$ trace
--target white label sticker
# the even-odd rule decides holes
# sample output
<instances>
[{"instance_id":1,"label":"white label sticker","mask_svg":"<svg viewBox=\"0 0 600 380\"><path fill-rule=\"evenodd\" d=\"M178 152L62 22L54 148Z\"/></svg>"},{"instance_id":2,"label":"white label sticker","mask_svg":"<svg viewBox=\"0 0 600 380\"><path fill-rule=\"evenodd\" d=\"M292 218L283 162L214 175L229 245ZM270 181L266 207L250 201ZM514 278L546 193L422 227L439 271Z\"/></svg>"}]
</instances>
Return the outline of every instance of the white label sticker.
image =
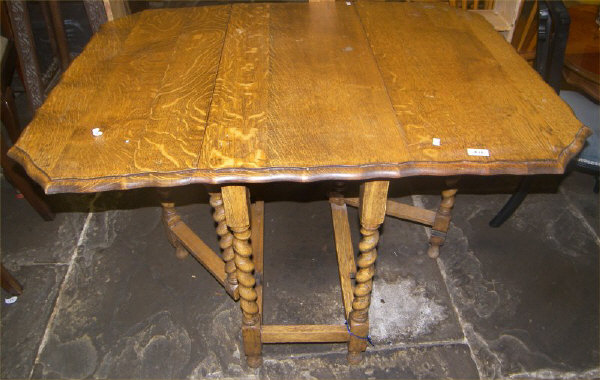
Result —
<instances>
[{"instance_id":1,"label":"white label sticker","mask_svg":"<svg viewBox=\"0 0 600 380\"><path fill-rule=\"evenodd\" d=\"M346 1L346 5L349 6L351 5L351 2L350 1Z\"/></svg>"},{"instance_id":2,"label":"white label sticker","mask_svg":"<svg viewBox=\"0 0 600 380\"><path fill-rule=\"evenodd\" d=\"M473 156L484 156L489 157L489 153L488 149L474 149L468 148L467 151L468 155Z\"/></svg>"},{"instance_id":3,"label":"white label sticker","mask_svg":"<svg viewBox=\"0 0 600 380\"><path fill-rule=\"evenodd\" d=\"M438 138L433 138L432 141L432 145L436 146L440 146L441 144L441 140Z\"/></svg>"}]
</instances>

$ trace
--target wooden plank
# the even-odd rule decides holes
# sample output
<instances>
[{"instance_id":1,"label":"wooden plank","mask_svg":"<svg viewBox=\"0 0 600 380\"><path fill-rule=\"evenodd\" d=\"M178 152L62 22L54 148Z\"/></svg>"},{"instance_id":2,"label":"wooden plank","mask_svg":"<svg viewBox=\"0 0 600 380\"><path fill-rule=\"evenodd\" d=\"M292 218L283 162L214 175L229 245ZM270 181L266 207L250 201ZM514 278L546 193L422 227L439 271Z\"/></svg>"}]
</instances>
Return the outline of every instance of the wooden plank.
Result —
<instances>
[{"instance_id":1,"label":"wooden plank","mask_svg":"<svg viewBox=\"0 0 600 380\"><path fill-rule=\"evenodd\" d=\"M418 207L389 200L388 199L386 207L386 215L387 215L401 219L409 220L431 226L435 219L436 212ZM359 198L344 198L344 202L348 205L354 207L359 207Z\"/></svg>"},{"instance_id":2,"label":"wooden plank","mask_svg":"<svg viewBox=\"0 0 600 380\"><path fill-rule=\"evenodd\" d=\"M253 252L253 256L255 267L255 272L263 274L263 261L264 239L264 201L257 201L251 204L251 229L252 235L251 240Z\"/></svg>"},{"instance_id":3,"label":"wooden plank","mask_svg":"<svg viewBox=\"0 0 600 380\"><path fill-rule=\"evenodd\" d=\"M228 35L225 44L200 164L213 169L238 168L277 168L319 172L321 167L353 165L366 165L407 159L405 146L376 64L371 53L360 22L353 7L341 2L262 4L237 4L233 7ZM276 180L277 174L269 170L269 181Z\"/></svg>"},{"instance_id":4,"label":"wooden plank","mask_svg":"<svg viewBox=\"0 0 600 380\"><path fill-rule=\"evenodd\" d=\"M478 174L492 174L495 167L502 167L526 174L536 172L529 167L530 162L565 164L574 140L578 141L580 133L587 134L568 108L483 18L474 13L428 3L394 3L358 2L356 5L405 136L410 155L417 163L461 163L463 174L478 166L481 170ZM487 149L490 156L475 156L468 153L469 148ZM424 173L432 174L437 171L417 164ZM439 146L433 144L433 138L441 140Z\"/></svg>"},{"instance_id":5,"label":"wooden plank","mask_svg":"<svg viewBox=\"0 0 600 380\"><path fill-rule=\"evenodd\" d=\"M263 263L264 259L264 201L257 201L251 204L251 234L252 232L251 240L253 259L256 274L261 281L257 283L255 287L257 294L257 301L259 309L259 313L262 319L263 313L263 295L264 267Z\"/></svg>"},{"instance_id":6,"label":"wooden plank","mask_svg":"<svg viewBox=\"0 0 600 380\"><path fill-rule=\"evenodd\" d=\"M127 1L123 0L103 0L104 6L106 13L108 22L110 21L124 17L131 13Z\"/></svg>"},{"instance_id":7,"label":"wooden plank","mask_svg":"<svg viewBox=\"0 0 600 380\"><path fill-rule=\"evenodd\" d=\"M330 202L333 224L339 275L343 302L345 311L346 320L348 320L352 307L353 296L352 277L356 272L356 266L351 238L349 222L348 223L347 209L345 204L339 205L333 202Z\"/></svg>"},{"instance_id":8,"label":"wooden plank","mask_svg":"<svg viewBox=\"0 0 600 380\"><path fill-rule=\"evenodd\" d=\"M497 12L493 10L484 9L482 10L474 10L472 11L482 16L493 26L496 31L502 32L511 30L511 26L507 20L503 16Z\"/></svg>"},{"instance_id":9,"label":"wooden plank","mask_svg":"<svg viewBox=\"0 0 600 380\"><path fill-rule=\"evenodd\" d=\"M367 227L378 226L383 223L385 216L387 203L386 203L389 181L370 181L361 184L360 189L359 214L362 226Z\"/></svg>"},{"instance_id":10,"label":"wooden plank","mask_svg":"<svg viewBox=\"0 0 600 380\"><path fill-rule=\"evenodd\" d=\"M111 176L122 184L117 187L127 188L127 182L137 182L135 175L143 174L161 183L160 173L193 169L197 163L230 11L228 6L147 11L107 23L92 39L82 54L74 61L24 134L20 148L36 157L37 176L47 176L51 178L78 178L87 182L82 190L94 188L103 190L101 177ZM97 137L92 134L92 128L99 128L103 135ZM37 131L31 136L27 131Z\"/></svg>"},{"instance_id":11,"label":"wooden plank","mask_svg":"<svg viewBox=\"0 0 600 380\"><path fill-rule=\"evenodd\" d=\"M304 343L347 342L350 336L345 325L263 325L261 328L262 343Z\"/></svg>"},{"instance_id":12,"label":"wooden plank","mask_svg":"<svg viewBox=\"0 0 600 380\"><path fill-rule=\"evenodd\" d=\"M209 247L184 223L180 222L172 227L171 231L176 235L179 240L196 259L218 280L221 285L225 285L226 274L224 268L224 261Z\"/></svg>"},{"instance_id":13,"label":"wooden plank","mask_svg":"<svg viewBox=\"0 0 600 380\"><path fill-rule=\"evenodd\" d=\"M246 4L146 11L105 24L70 68L10 153L47 192L88 192L152 186L166 187L199 182L224 183L389 178L418 175L511 174L562 173L568 160L577 153L590 133L559 98L479 15L434 3L332 2L326 3ZM489 156L469 156L468 148L488 149ZM102 136L94 136L91 129L100 128Z\"/></svg>"},{"instance_id":14,"label":"wooden plank","mask_svg":"<svg viewBox=\"0 0 600 380\"><path fill-rule=\"evenodd\" d=\"M508 25L508 29L505 37L508 42L512 41L514 30L519 13L522 7L523 0L511 0L509 1L498 1L494 3L493 9L494 13L498 14Z\"/></svg>"}]
</instances>

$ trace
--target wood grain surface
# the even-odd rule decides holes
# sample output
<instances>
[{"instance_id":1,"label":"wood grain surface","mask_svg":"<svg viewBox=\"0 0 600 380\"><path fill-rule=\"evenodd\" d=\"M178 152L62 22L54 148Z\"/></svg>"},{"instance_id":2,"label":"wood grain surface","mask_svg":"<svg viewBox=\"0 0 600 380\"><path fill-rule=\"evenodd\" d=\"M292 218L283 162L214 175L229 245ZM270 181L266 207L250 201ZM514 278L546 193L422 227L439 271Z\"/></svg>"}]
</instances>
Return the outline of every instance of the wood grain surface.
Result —
<instances>
[{"instance_id":1,"label":"wood grain surface","mask_svg":"<svg viewBox=\"0 0 600 380\"><path fill-rule=\"evenodd\" d=\"M196 183L223 183L390 178L415 175L504 174L562 173L568 160L579 151L590 132L573 115L570 110L481 16L435 3L323 2L275 4L241 4L147 11L105 24L67 71L10 153L47 192L87 192L153 186L165 187ZM489 150L488 157L467 155L468 148ZM94 137L92 129L99 128L103 135Z\"/></svg>"}]
</instances>

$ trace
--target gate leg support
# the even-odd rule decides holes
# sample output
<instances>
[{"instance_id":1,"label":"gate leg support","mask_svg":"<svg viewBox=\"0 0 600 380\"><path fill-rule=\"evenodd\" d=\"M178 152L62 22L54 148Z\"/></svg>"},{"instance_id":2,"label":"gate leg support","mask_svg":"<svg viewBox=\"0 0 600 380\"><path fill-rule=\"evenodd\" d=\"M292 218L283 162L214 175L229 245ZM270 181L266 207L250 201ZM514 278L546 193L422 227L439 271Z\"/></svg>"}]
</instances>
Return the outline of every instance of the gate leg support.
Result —
<instances>
[{"instance_id":1,"label":"gate leg support","mask_svg":"<svg viewBox=\"0 0 600 380\"><path fill-rule=\"evenodd\" d=\"M170 243L175 249L175 254L178 259L183 259L187 257L189 253L172 231L172 227L182 221L176 212L174 203L171 200L169 195L170 193L169 189L158 189L157 191L161 200L162 212L162 219L167 235L167 237Z\"/></svg>"},{"instance_id":2,"label":"gate leg support","mask_svg":"<svg viewBox=\"0 0 600 380\"><path fill-rule=\"evenodd\" d=\"M452 188L442 191L442 200L435 216L434 222L432 226L430 239L429 240L428 256L434 259L439 256L439 247L444 244L446 236L451 220L451 213L455 200L455 196L457 192L457 188ZM458 178L452 177L446 180L447 187L455 186L458 181Z\"/></svg>"},{"instance_id":3,"label":"gate leg support","mask_svg":"<svg viewBox=\"0 0 600 380\"><path fill-rule=\"evenodd\" d=\"M369 324L368 313L375 270L374 264L377 257L376 247L379 240L379 228L385 219L388 185L389 181L371 181L365 183L361 186L360 203L360 218L362 239L359 244L360 255L357 260L358 270L356 276L356 283L354 289L354 296L349 321L350 329L352 333L348 346L348 360L350 364L359 364L362 360L362 352L366 350L367 342L365 338L369 335Z\"/></svg>"},{"instance_id":4,"label":"gate leg support","mask_svg":"<svg viewBox=\"0 0 600 380\"><path fill-rule=\"evenodd\" d=\"M254 369L262 364L261 321L257 300L258 296L255 289L256 281L253 273L255 268L252 258L252 248L249 242L251 236L248 189L244 186L223 186L222 191L226 222L233 233L233 248L235 255L235 263L237 272L238 288L242 313L242 332L244 347L248 365Z\"/></svg>"}]
</instances>

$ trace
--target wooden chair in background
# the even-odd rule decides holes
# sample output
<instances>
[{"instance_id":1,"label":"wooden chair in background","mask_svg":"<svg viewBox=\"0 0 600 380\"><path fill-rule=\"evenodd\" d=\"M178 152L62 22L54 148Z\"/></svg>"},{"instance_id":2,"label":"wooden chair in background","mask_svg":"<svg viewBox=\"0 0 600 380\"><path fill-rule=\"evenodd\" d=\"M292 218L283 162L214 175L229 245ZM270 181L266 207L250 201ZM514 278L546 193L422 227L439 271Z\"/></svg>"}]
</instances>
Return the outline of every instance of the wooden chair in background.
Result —
<instances>
[{"instance_id":1,"label":"wooden chair in background","mask_svg":"<svg viewBox=\"0 0 600 380\"><path fill-rule=\"evenodd\" d=\"M25 198L44 220L54 220L54 215L41 188L30 179L16 162L5 155L8 149L19 138L21 131L13 90L11 86L15 70L19 71L33 113L40 107L49 92L59 79L61 73L68 68L73 56L69 48L59 1L44 1L34 2L40 7L50 44L52 57L42 57L51 63L42 70L40 63L41 58L35 45L36 41L32 28L28 6L34 3L21 0L0 2L2 21L2 33L4 40L2 52L2 74L1 81L3 137L1 143L1 162L4 176ZM84 3L93 31L97 31L102 23L129 14L127 2L123 0L107 0L103 1L89 0Z\"/></svg>"},{"instance_id":2,"label":"wooden chair in background","mask_svg":"<svg viewBox=\"0 0 600 380\"><path fill-rule=\"evenodd\" d=\"M562 92L564 65L568 42L571 24L570 13L562 1L554 0L526 1L523 28L520 37L515 43L516 47L529 55L527 51L535 41L535 56L534 67L542 77L573 109L578 118L593 130L595 134L589 137L586 145L579 156L575 158L570 168L573 168L588 172L595 176L595 184L594 191L598 193L598 177L600 169L598 154L598 134L600 130L597 113L590 118L580 109L579 104L587 99L580 95L581 99L575 100L578 94ZM529 176L524 176L521 181L517 190L493 219L489 223L491 227L499 227L512 215L523 201L528 193L533 179ZM528 30L536 30L535 37L531 36ZM588 29L594 30L598 33L596 26ZM594 17L588 21L595 24ZM536 27L531 27L534 19ZM532 17L534 10L537 15ZM584 93L587 88L583 88Z\"/></svg>"},{"instance_id":3,"label":"wooden chair in background","mask_svg":"<svg viewBox=\"0 0 600 380\"><path fill-rule=\"evenodd\" d=\"M510 42L512 40L516 23L523 1L524 0L449 0L449 4L454 7L460 8L478 13L484 17L494 28L504 36L506 40Z\"/></svg>"},{"instance_id":4,"label":"wooden chair in background","mask_svg":"<svg viewBox=\"0 0 600 380\"><path fill-rule=\"evenodd\" d=\"M8 149L12 145L7 142L15 143L20 135L21 129L18 120L13 91L10 85L16 66L16 53L14 45L12 41L6 37L2 37L3 44L1 66L1 117L2 125L1 154L0 158L3 175L23 196L29 203L40 215L43 219L48 221L54 219L54 214L46 201L46 197L40 187L26 175L23 169L13 160L7 156Z\"/></svg>"},{"instance_id":5,"label":"wooden chair in background","mask_svg":"<svg viewBox=\"0 0 600 380\"><path fill-rule=\"evenodd\" d=\"M0 2L2 31L0 55L1 59L1 111L2 131L0 159L3 175L23 196L45 221L53 220L55 216L41 188L29 178L20 166L6 155L11 144L16 142L21 132L13 91L11 84L15 70L18 70L21 77L33 111L40 107L48 93L57 82L61 73L68 68L72 58L58 1L43 1L37 2L42 12L53 55L49 66L44 69L41 68L26 2L19 0ZM85 5L93 32L97 31L102 23L128 14L129 10L124 0L105 0L101 2L94 0L87 0ZM0 281L2 289L12 295L22 295L23 287L1 263Z\"/></svg>"},{"instance_id":6,"label":"wooden chair in background","mask_svg":"<svg viewBox=\"0 0 600 380\"><path fill-rule=\"evenodd\" d=\"M64 21L61 10L61 0L36 1L12 0L2 2L7 10L9 24L12 31L21 69L23 82L31 106L34 111L41 106L49 92L57 82L61 74L69 65L73 57L73 52L69 50L69 45L65 31ZM129 8L125 0L85 0L83 1L93 35L103 23L129 14ZM32 30L32 21L30 17L30 11L32 7L39 7L43 16L52 53L52 58L48 67L41 68L39 55L36 47L36 39Z\"/></svg>"}]
</instances>

